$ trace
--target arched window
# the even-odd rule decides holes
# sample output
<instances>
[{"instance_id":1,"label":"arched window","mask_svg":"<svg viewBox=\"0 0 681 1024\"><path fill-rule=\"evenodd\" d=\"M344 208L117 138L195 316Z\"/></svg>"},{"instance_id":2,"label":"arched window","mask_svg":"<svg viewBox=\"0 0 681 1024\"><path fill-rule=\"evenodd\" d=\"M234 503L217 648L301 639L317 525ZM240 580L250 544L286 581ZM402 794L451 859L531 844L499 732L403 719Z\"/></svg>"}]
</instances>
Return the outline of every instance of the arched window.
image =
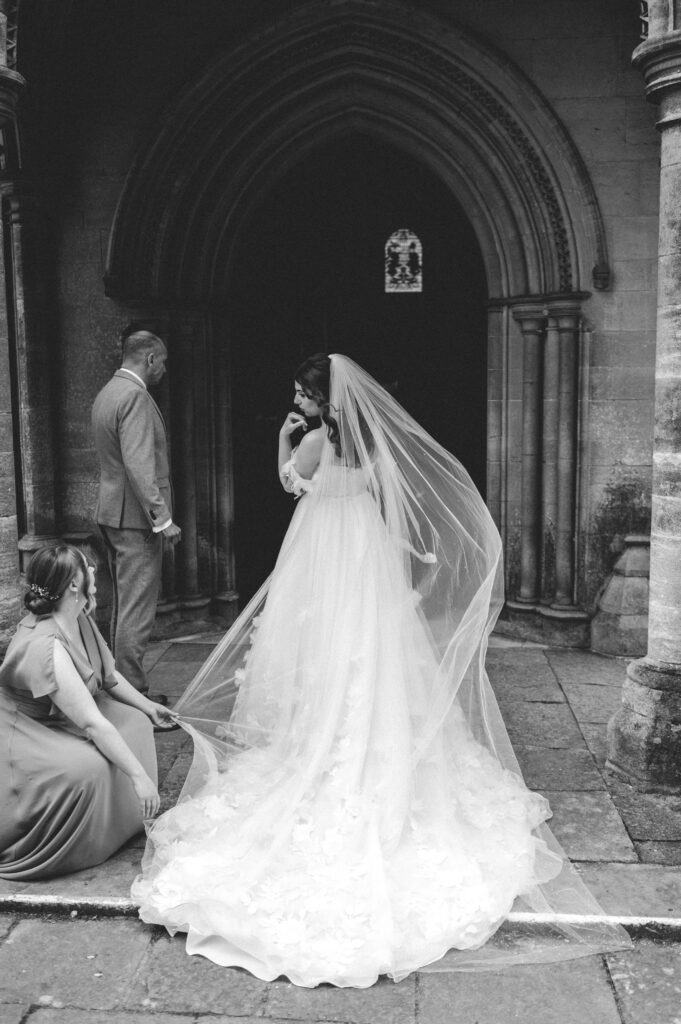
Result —
<instances>
[{"instance_id":1,"label":"arched window","mask_svg":"<svg viewBox=\"0 0 681 1024\"><path fill-rule=\"evenodd\" d=\"M385 245L385 291L390 293L397 292L423 292L423 276L422 272L423 256L422 245L417 235L407 229L399 229L390 235Z\"/></svg>"}]
</instances>

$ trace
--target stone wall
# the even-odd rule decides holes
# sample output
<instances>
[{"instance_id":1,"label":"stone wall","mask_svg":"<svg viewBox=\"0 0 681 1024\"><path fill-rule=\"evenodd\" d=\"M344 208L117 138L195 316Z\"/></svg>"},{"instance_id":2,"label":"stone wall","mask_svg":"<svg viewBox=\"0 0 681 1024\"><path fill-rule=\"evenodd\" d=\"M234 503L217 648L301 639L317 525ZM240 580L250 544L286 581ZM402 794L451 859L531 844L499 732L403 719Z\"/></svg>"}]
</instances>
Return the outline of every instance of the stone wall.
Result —
<instances>
[{"instance_id":1,"label":"stone wall","mask_svg":"<svg viewBox=\"0 0 681 1024\"><path fill-rule=\"evenodd\" d=\"M59 346L59 369L55 375L59 428L59 526L63 533L91 530L97 477L89 424L91 401L118 363L118 332L135 312L105 297L102 281L108 237L122 185L135 155L153 135L165 104L213 58L252 27L289 8L285 2L227 4L213 0L196 0L190 5L173 0L72 2L58 11L49 3L25 0L24 45L19 44L19 67L33 91L23 113L27 167L42 186L51 208L50 225L56 256L58 295L53 321ZM508 55L543 92L574 139L592 178L605 220L612 270L611 288L594 294L584 305L581 429L578 599L588 608L621 549L624 535L648 529L653 407L659 141L654 127L655 109L646 104L639 74L630 68L630 56L639 39L636 6L614 2L565 4L563 0L483 0L467 5L434 0L428 5L443 17L456 17Z\"/></svg>"}]
</instances>

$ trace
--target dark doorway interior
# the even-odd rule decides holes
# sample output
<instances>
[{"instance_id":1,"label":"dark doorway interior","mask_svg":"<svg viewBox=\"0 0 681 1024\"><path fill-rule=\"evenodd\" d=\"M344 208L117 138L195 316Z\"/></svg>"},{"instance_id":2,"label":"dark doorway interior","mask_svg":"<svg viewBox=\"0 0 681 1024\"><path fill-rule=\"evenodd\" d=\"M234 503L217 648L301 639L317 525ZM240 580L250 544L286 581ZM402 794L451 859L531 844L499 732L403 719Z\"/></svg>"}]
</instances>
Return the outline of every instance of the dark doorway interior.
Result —
<instances>
[{"instance_id":1,"label":"dark doorway interior","mask_svg":"<svg viewBox=\"0 0 681 1024\"><path fill-rule=\"evenodd\" d=\"M309 155L282 178L248 219L235 259L229 296L234 426L236 579L242 605L272 569L276 554L292 512L293 500L278 485L276 459L278 428L292 404L294 370L304 357L316 351L340 352L351 356L383 383L395 385L395 396L442 444L460 458L484 494L486 456L486 284L481 255L470 222L443 182L423 165L392 146L359 134L342 137ZM391 233L405 227L416 233L423 244L423 293L387 294L384 289L384 245Z\"/></svg>"}]
</instances>

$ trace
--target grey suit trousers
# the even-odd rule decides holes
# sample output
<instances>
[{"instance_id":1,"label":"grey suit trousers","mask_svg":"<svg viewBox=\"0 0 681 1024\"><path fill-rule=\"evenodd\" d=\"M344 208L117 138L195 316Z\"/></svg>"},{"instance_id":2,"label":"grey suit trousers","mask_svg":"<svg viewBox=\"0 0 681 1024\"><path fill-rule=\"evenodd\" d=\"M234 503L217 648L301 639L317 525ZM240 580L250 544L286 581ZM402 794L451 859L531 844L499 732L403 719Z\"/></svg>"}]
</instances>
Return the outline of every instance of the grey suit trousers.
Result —
<instances>
[{"instance_id":1,"label":"grey suit trousers","mask_svg":"<svg viewBox=\"0 0 681 1024\"><path fill-rule=\"evenodd\" d=\"M161 582L163 544L161 532L155 533L150 529L116 528L99 524L107 549L113 584L113 603L110 642L118 670L139 691L147 693L149 686L143 666L143 657L154 623Z\"/></svg>"}]
</instances>

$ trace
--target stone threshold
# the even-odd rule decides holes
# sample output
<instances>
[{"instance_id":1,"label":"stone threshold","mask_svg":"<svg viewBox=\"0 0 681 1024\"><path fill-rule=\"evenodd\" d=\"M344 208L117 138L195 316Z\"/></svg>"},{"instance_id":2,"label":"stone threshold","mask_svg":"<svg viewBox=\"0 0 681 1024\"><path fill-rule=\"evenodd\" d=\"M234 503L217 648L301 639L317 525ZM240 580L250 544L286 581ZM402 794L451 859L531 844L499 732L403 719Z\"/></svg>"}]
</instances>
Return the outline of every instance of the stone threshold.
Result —
<instances>
[{"instance_id":1,"label":"stone threshold","mask_svg":"<svg viewBox=\"0 0 681 1024\"><path fill-rule=\"evenodd\" d=\"M551 914L524 912L511 912L499 929L507 935L536 935L547 934L555 925L606 924L622 926L633 939L647 938L659 941L681 941L681 917L645 915L608 914L590 915ZM138 906L133 900L117 897L103 898L62 897L51 895L12 894L0 896L0 913L20 915L28 917L55 916L84 919L104 917L119 918L138 918Z\"/></svg>"}]
</instances>

